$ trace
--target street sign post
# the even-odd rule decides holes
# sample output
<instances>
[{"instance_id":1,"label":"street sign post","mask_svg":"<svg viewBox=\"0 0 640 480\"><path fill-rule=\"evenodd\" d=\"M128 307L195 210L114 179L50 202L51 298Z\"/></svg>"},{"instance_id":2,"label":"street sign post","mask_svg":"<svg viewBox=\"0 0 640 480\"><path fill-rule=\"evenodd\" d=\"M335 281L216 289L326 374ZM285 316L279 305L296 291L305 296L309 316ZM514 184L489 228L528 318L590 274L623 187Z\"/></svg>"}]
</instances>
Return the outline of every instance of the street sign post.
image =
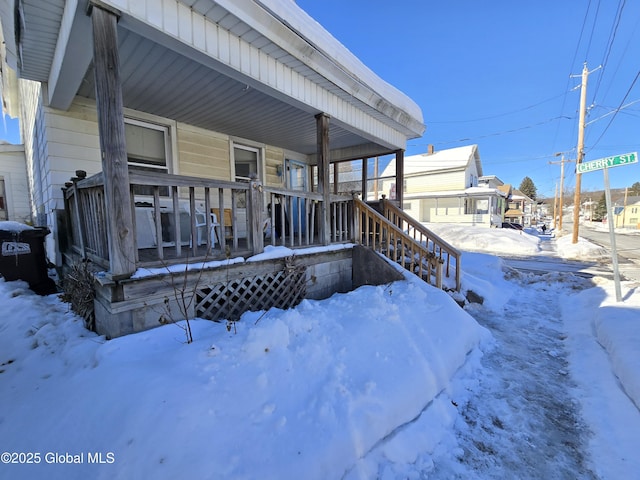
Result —
<instances>
[{"instance_id":1,"label":"street sign post","mask_svg":"<svg viewBox=\"0 0 640 480\"><path fill-rule=\"evenodd\" d=\"M603 170L605 187L605 196L612 254L612 260L614 271L615 290L617 303L622 300L616 242L614 225L612 217L611 195L609 181L608 169L614 167L628 165L638 163L638 157L637 152L630 153L608 157L587 162L580 163L576 165L576 174L586 173L598 170Z\"/></svg>"},{"instance_id":2,"label":"street sign post","mask_svg":"<svg viewBox=\"0 0 640 480\"><path fill-rule=\"evenodd\" d=\"M613 156L577 164L576 169L576 173L586 173L597 170L602 170L618 166L622 166L631 164L638 163L638 157L636 152L626 154Z\"/></svg>"}]
</instances>

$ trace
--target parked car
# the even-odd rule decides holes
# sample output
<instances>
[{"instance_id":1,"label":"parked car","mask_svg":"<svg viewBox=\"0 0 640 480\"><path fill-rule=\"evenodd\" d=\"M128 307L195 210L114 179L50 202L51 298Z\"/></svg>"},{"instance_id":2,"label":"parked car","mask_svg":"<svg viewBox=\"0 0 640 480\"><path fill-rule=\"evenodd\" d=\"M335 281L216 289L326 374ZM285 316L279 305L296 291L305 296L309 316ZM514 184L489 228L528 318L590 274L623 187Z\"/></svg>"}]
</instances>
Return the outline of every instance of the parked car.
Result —
<instances>
[{"instance_id":1,"label":"parked car","mask_svg":"<svg viewBox=\"0 0 640 480\"><path fill-rule=\"evenodd\" d=\"M505 222L503 223L502 224L502 228L509 228L517 230L523 230L523 226L521 224Z\"/></svg>"}]
</instances>

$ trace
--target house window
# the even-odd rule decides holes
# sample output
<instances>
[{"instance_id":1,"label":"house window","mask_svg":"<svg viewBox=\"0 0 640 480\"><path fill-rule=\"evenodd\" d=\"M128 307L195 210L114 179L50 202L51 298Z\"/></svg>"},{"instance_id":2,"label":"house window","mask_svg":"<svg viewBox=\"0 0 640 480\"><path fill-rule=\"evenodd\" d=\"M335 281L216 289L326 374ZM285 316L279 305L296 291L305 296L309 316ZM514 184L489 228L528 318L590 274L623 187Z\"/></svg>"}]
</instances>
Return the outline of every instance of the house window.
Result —
<instances>
[{"instance_id":1,"label":"house window","mask_svg":"<svg viewBox=\"0 0 640 480\"><path fill-rule=\"evenodd\" d=\"M169 144L169 133L167 127L131 119L125 119L125 135L128 163L131 170L145 171L159 173L169 173L168 151L170 151ZM153 195L153 187L149 186L134 186L134 193L141 195ZM168 196L168 188L163 186L160 190L160 194L164 196Z\"/></svg>"},{"instance_id":2,"label":"house window","mask_svg":"<svg viewBox=\"0 0 640 480\"><path fill-rule=\"evenodd\" d=\"M248 182L253 178L259 179L261 175L260 164L260 149L243 145L236 144L233 148L233 158L235 174L235 180L238 182ZM242 194L238 196L238 201L237 206L240 208L246 208L246 194Z\"/></svg>"},{"instance_id":3,"label":"house window","mask_svg":"<svg viewBox=\"0 0 640 480\"><path fill-rule=\"evenodd\" d=\"M259 149L242 145L234 145L234 150L235 180L241 182L249 182L252 177L259 178L258 163L259 165L259 155L260 151Z\"/></svg>"},{"instance_id":4,"label":"house window","mask_svg":"<svg viewBox=\"0 0 640 480\"><path fill-rule=\"evenodd\" d=\"M476 207L476 213L479 214L488 214L489 212L489 200L487 199L479 199L481 200L477 200Z\"/></svg>"}]
</instances>

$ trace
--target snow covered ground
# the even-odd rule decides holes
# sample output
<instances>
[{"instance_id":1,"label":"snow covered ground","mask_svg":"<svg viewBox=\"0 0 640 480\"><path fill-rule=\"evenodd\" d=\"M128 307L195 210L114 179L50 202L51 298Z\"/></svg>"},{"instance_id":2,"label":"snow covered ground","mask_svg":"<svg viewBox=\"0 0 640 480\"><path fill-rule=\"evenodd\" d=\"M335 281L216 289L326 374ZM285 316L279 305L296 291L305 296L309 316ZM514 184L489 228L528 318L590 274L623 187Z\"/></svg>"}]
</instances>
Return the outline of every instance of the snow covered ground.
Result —
<instances>
[{"instance_id":1,"label":"snow covered ground","mask_svg":"<svg viewBox=\"0 0 640 480\"><path fill-rule=\"evenodd\" d=\"M366 287L322 301L305 301L293 310L247 313L234 328L202 320L191 321L195 342L187 345L179 324L108 341L84 329L82 324L56 296L40 297L31 293L23 282L0 282L0 478L199 478L348 479L375 478L635 478L640 470L640 295L637 282L622 283L623 302L616 303L612 281L600 278L587 279L565 272L539 275L511 270L494 254L575 256L576 248L564 239L524 232L439 226L441 235L464 250L462 287L480 294L485 301L460 308L449 295L412 278L381 287ZM606 253L581 239L579 257L606 260Z\"/></svg>"}]
</instances>

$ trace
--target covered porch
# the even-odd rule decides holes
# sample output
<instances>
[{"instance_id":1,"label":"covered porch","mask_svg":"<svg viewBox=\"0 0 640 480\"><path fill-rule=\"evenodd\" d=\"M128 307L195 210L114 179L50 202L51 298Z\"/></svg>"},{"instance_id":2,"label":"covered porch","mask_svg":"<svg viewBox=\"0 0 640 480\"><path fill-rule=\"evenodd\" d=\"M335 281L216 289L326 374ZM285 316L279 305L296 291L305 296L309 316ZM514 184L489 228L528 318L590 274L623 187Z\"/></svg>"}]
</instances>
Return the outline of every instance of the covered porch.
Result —
<instances>
[{"instance_id":1,"label":"covered porch","mask_svg":"<svg viewBox=\"0 0 640 480\"><path fill-rule=\"evenodd\" d=\"M176 270L161 280L140 279L139 270L256 257L269 245L299 249L359 242L353 194L366 196L371 177L368 159L391 155L396 159L396 200L402 202L403 161L407 140L421 136L425 129L420 108L408 97L378 77L293 2L215 0L51 0L44 9L38 0L21 0L21 9L12 9L13 1L0 0L4 41L3 64L18 75L15 90L3 91L6 106L21 106L38 222L54 232L47 246L49 256L67 267L80 260L96 266L97 310L107 331L117 335L158 324L158 315L150 311L149 303L160 304L175 291ZM249 264L224 273L243 282L250 277L248 291L260 291L270 268L291 272L291 263L271 262L272 266ZM186 266L182 275L192 297L206 296L224 281L216 272L189 274ZM320 262L331 266L322 276L336 279L335 289L346 289L347 266L351 268L350 255L322 253ZM306 273L305 282L321 277L317 272ZM182 314L187 317L199 311L192 305ZM281 285L276 286L272 298L282 297ZM348 175L337 167L349 163ZM323 286L317 295L331 294Z\"/></svg>"},{"instance_id":2,"label":"covered porch","mask_svg":"<svg viewBox=\"0 0 640 480\"><path fill-rule=\"evenodd\" d=\"M66 200L71 200L75 191L87 197L83 207L82 195L68 203L74 248L105 264L106 273L115 280L130 277L140 264L262 252L265 242L291 246L327 245L353 238L347 204L353 194L339 195L336 164L346 161L367 163L372 156L395 155L398 164L397 179L402 178L402 160L406 140L423 133L421 111L407 98L374 75L353 56L327 56L323 48L345 49L321 29L309 27L311 19L298 8L283 7L282 2L254 2L239 7L236 2L147 2L144 8L116 0L88 2L84 11L76 10L70 21L69 42L84 32L92 37L93 50L77 43L65 51L57 73L78 87L72 89L60 79L49 93L50 105L65 109L80 97L95 101L102 168L65 191ZM228 159L222 154L206 160L171 146L165 149L173 159L162 164L131 135L129 126L138 111L176 123L175 141L180 142L182 124L229 138ZM99 222L85 222L86 228L72 226L84 211ZM295 162L305 167L296 182L289 171ZM68 64L79 56L87 64L84 71ZM362 167L362 184L353 191L366 192L366 167ZM314 56L301 53L308 48L318 49ZM290 33L291 25L299 29L295 38ZM273 20L288 28L273 28ZM68 4L61 20L64 25ZM254 155L247 162L244 154ZM401 186L396 198L402 199Z\"/></svg>"}]
</instances>

